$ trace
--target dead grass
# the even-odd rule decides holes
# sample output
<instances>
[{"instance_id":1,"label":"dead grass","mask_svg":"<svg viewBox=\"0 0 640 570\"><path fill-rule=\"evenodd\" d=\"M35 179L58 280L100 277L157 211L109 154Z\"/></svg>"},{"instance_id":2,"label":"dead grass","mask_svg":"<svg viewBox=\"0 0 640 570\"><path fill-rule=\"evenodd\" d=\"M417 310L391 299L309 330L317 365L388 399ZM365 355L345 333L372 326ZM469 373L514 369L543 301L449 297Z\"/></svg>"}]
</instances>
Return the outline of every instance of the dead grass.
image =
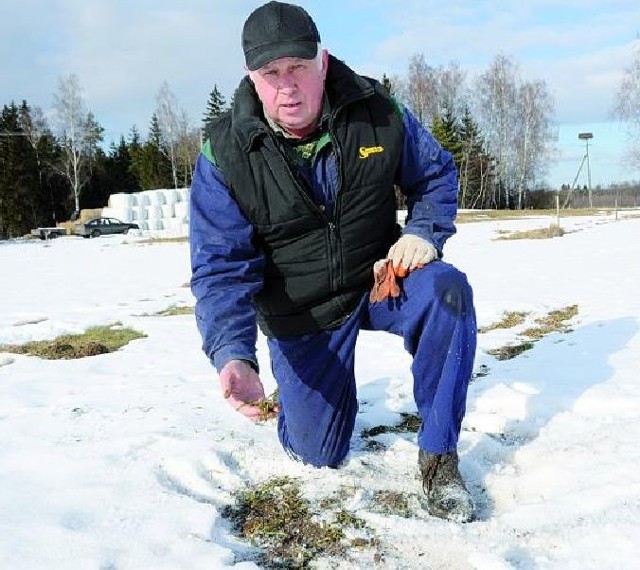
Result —
<instances>
[{"instance_id":1,"label":"dead grass","mask_svg":"<svg viewBox=\"0 0 640 570\"><path fill-rule=\"evenodd\" d=\"M234 493L234 503L223 509L222 516L231 522L232 530L240 537L247 540L260 549L254 561L265 568L304 568L313 567L315 559L333 557L342 561L349 561L355 553L353 549L373 549L372 558L379 561L385 556L380 549L380 541L373 530L364 519L344 507L344 502L354 496L357 488L341 486L337 491L313 503L303 497L300 480L283 476L271 478L259 484L248 486ZM377 491L369 505L372 512L410 517L409 501L405 495L391 491Z\"/></svg>"},{"instance_id":2,"label":"dead grass","mask_svg":"<svg viewBox=\"0 0 640 570\"><path fill-rule=\"evenodd\" d=\"M135 242L136 245L141 244L146 244L169 243L183 243L188 242L188 237L151 237L143 239L137 240Z\"/></svg>"},{"instance_id":3,"label":"dead grass","mask_svg":"<svg viewBox=\"0 0 640 570\"><path fill-rule=\"evenodd\" d=\"M345 535L340 525L335 523L329 523L314 516L309 501L302 497L300 483L288 477L277 477L235 493L235 504L224 509L222 515L231 522L235 532L263 550L260 562L269 568L305 568L315 558L321 556L339 556L345 553L346 547Z\"/></svg>"},{"instance_id":4,"label":"dead grass","mask_svg":"<svg viewBox=\"0 0 640 570\"><path fill-rule=\"evenodd\" d=\"M17 354L25 354L50 360L75 359L114 352L133 340L146 337L144 333L128 328L123 328L119 322L114 325L95 327L89 329L82 334L70 335L63 335L53 340L45 341L35 341L20 345L6 345L0 347L1 351Z\"/></svg>"},{"instance_id":5,"label":"dead grass","mask_svg":"<svg viewBox=\"0 0 640 570\"><path fill-rule=\"evenodd\" d=\"M503 316L500 320L489 325L478 329L478 333L483 334L498 329L507 329L515 327L524 323L528 313L520 311L511 311L507 312L504 312Z\"/></svg>"},{"instance_id":6,"label":"dead grass","mask_svg":"<svg viewBox=\"0 0 640 570\"><path fill-rule=\"evenodd\" d=\"M390 514L406 518L410 518L414 514L410 508L407 494L395 491L387 490L379 490L374 492L372 500L372 506L374 511L384 514Z\"/></svg>"},{"instance_id":7,"label":"dead grass","mask_svg":"<svg viewBox=\"0 0 640 570\"><path fill-rule=\"evenodd\" d=\"M533 348L533 342L524 342L514 345L507 345L494 349L488 350L487 352L492 355L499 361L512 359L521 354Z\"/></svg>"},{"instance_id":8,"label":"dead grass","mask_svg":"<svg viewBox=\"0 0 640 570\"><path fill-rule=\"evenodd\" d=\"M456 220L456 223L461 223L478 222L494 220L515 220L536 217L556 217L558 211L555 209L535 210L531 209L523 210L478 210L458 212ZM585 217L599 215L609 215L615 213L612 208L592 209L564 209L560 211L560 217Z\"/></svg>"},{"instance_id":9,"label":"dead grass","mask_svg":"<svg viewBox=\"0 0 640 570\"><path fill-rule=\"evenodd\" d=\"M567 322L578 314L578 305L574 304L557 310L551 311L545 316L535 319L536 326L529 328L522 332L522 335L535 340L538 340L553 332L571 332Z\"/></svg>"},{"instance_id":10,"label":"dead grass","mask_svg":"<svg viewBox=\"0 0 640 570\"><path fill-rule=\"evenodd\" d=\"M194 306L179 306L173 305L155 313L141 315L144 316L171 316L190 315L194 314Z\"/></svg>"},{"instance_id":11,"label":"dead grass","mask_svg":"<svg viewBox=\"0 0 640 570\"><path fill-rule=\"evenodd\" d=\"M579 313L578 305L571 305L560 309L551 311L546 315L538 318L534 320L535 326L528 328L519 335L526 338L523 341L513 345L506 345L486 352L494 356L499 360L506 360L511 359L533 348L535 342L554 332L566 333L572 331L567 322Z\"/></svg>"},{"instance_id":12,"label":"dead grass","mask_svg":"<svg viewBox=\"0 0 640 570\"><path fill-rule=\"evenodd\" d=\"M536 239L548 239L557 237L561 237L565 234L565 230L556 224L552 224L545 228L539 228L528 230L501 232L498 238L494 238L498 240Z\"/></svg>"},{"instance_id":13,"label":"dead grass","mask_svg":"<svg viewBox=\"0 0 640 570\"><path fill-rule=\"evenodd\" d=\"M401 413L401 422L393 426L381 425L366 429L361 432L361 437L366 438L372 437L386 433L416 433L420 430L421 420L419 414L415 413Z\"/></svg>"}]
</instances>

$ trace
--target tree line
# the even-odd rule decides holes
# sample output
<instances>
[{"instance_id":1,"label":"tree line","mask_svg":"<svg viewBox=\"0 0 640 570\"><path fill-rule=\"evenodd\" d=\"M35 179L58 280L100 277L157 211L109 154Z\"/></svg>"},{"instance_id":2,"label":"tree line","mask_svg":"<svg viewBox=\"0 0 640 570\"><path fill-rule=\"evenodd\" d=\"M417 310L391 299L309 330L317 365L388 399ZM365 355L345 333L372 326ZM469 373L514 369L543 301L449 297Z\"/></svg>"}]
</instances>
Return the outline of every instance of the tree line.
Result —
<instances>
[{"instance_id":1,"label":"tree line","mask_svg":"<svg viewBox=\"0 0 640 570\"><path fill-rule=\"evenodd\" d=\"M102 143L104 130L86 104L78 78L74 74L59 79L53 98L53 114L46 118L40 108L23 101L5 104L0 115L0 238L22 236L32 227L51 225L71 217L81 209L103 207L114 192L135 192L148 189L189 186L204 127L232 105L214 84L198 126L193 123L166 81L160 86L145 138L134 125L128 134L105 149ZM522 80L517 62L504 55L497 55L484 72L471 80L455 61L442 66L431 66L423 54L415 54L410 60L405 76L384 77L380 80L400 102L412 109L418 118L453 155L459 170L459 203L462 208L525 208L538 204L542 195L536 191L544 187L544 177L554 152L555 133L552 124L554 103L544 80ZM640 134L640 50L638 46L632 67L627 69L618 95L615 112Z\"/></svg>"},{"instance_id":2,"label":"tree line","mask_svg":"<svg viewBox=\"0 0 640 570\"><path fill-rule=\"evenodd\" d=\"M26 100L18 105L13 101L3 106L0 116L0 238L22 236L34 227L50 226L73 217L82 209L106 207L110 195L116 192L136 192L147 189L188 187L201 142L201 130L193 124L166 82L161 85L156 97L157 106L150 118L147 136L143 139L135 126L117 144L113 143L106 149L102 146L104 130L86 105L78 78L74 74L60 79L53 100L53 115L47 118L39 107L32 107ZM202 121L204 125L227 109L223 96L216 85L210 95Z\"/></svg>"}]
</instances>

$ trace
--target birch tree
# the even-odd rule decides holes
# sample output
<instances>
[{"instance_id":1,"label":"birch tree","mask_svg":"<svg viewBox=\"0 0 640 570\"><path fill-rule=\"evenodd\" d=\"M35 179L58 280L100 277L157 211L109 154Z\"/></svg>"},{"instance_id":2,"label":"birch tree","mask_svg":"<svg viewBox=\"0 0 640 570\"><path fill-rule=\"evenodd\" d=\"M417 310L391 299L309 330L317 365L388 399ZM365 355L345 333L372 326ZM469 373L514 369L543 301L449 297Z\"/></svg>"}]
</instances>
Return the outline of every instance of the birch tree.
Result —
<instances>
[{"instance_id":1,"label":"birch tree","mask_svg":"<svg viewBox=\"0 0 640 570\"><path fill-rule=\"evenodd\" d=\"M438 113L437 102L437 84L433 67L428 65L423 54L414 54L410 60L407 81L404 87L404 97L412 110L420 122L425 125L429 124Z\"/></svg>"},{"instance_id":2,"label":"birch tree","mask_svg":"<svg viewBox=\"0 0 640 570\"><path fill-rule=\"evenodd\" d=\"M495 157L496 163L498 183L502 194L501 199L503 207L510 207L510 188L513 187L514 155L512 151L516 117L516 96L517 92L516 79L517 69L514 63L507 57L503 55L498 55L485 73L480 76L476 82L476 104L478 111L479 122L485 135L489 152Z\"/></svg>"},{"instance_id":3,"label":"birch tree","mask_svg":"<svg viewBox=\"0 0 640 570\"><path fill-rule=\"evenodd\" d=\"M539 175L545 171L552 150L550 142L555 138L550 122L554 105L544 80L522 83L518 88L516 106L516 127L514 134L516 207L521 210L525 205L525 195L528 188L534 187Z\"/></svg>"},{"instance_id":4,"label":"birch tree","mask_svg":"<svg viewBox=\"0 0 640 570\"><path fill-rule=\"evenodd\" d=\"M554 104L544 81L523 82L520 78L518 66L507 56L497 55L489 69L476 80L476 115L486 139L488 152L495 157L496 176L500 193L499 207L524 207L525 190L535 183L537 176L543 172L551 153L554 136L551 126Z\"/></svg>"},{"instance_id":5,"label":"birch tree","mask_svg":"<svg viewBox=\"0 0 640 570\"><path fill-rule=\"evenodd\" d=\"M170 88L168 83L164 81L160 88L156 98L157 104L155 115L157 118L163 143L160 148L166 153L171 165L172 176L174 188L178 188L178 179L180 135L180 120L181 112L177 98Z\"/></svg>"},{"instance_id":6,"label":"birch tree","mask_svg":"<svg viewBox=\"0 0 640 570\"><path fill-rule=\"evenodd\" d=\"M623 121L627 123L632 144L629 150L630 165L640 170L640 38L634 42L633 53L633 59L631 65L625 69L615 101L614 114Z\"/></svg>"},{"instance_id":7,"label":"birch tree","mask_svg":"<svg viewBox=\"0 0 640 570\"><path fill-rule=\"evenodd\" d=\"M62 149L62 162L57 168L69 182L73 196L76 213L80 211L80 194L83 187L89 180L91 155L92 150L102 139L102 130L88 110L82 94L82 90L77 75L72 74L65 77L59 78L57 91L54 95L54 120L55 130L58 143Z\"/></svg>"}]
</instances>

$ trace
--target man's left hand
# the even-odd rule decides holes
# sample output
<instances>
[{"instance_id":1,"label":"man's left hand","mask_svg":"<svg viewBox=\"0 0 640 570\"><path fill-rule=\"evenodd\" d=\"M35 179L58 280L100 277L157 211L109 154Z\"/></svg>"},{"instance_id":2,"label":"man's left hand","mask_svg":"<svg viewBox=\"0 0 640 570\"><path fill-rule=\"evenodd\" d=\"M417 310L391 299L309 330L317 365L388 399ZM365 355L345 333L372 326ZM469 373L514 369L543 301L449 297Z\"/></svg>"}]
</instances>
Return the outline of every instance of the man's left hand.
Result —
<instances>
[{"instance_id":1,"label":"man's left hand","mask_svg":"<svg viewBox=\"0 0 640 570\"><path fill-rule=\"evenodd\" d=\"M405 234L391 247L386 257L392 261L393 266L396 270L403 269L408 272L424 265L438 258L438 252L434 245L419 236L411 234ZM395 275L400 275L397 270Z\"/></svg>"}]
</instances>

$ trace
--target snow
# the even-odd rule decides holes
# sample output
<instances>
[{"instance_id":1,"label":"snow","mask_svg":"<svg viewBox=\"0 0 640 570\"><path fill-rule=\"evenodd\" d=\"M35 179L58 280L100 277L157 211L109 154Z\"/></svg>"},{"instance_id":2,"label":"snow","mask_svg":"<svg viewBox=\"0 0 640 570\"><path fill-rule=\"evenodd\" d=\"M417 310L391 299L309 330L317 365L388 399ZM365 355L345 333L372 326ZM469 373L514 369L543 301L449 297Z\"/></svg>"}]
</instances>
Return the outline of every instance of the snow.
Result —
<instances>
[{"instance_id":1,"label":"snow","mask_svg":"<svg viewBox=\"0 0 640 570\"><path fill-rule=\"evenodd\" d=\"M173 305L192 305L187 243L147 243L138 236L115 236L89 240L68 237L50 241L0 242L0 345L46 339L117 321L147 334L114 353L68 361L50 361L0 351L0 567L14 570L99 568L103 569L254 568L252 547L235 538L221 512L241 486L284 474L301 480L306 497L315 502L341 488L353 489L344 506L366 520L380 541L381 567L475 569L635 569L640 552L640 262L640 215L632 210L616 221L611 214L562 219L565 237L545 240L496 241L499 231L548 226L553 217L462 224L446 248L446 258L467 273L474 288L479 327L498 321L505 311L526 311L527 321L515 328L480 334L475 370L480 373L471 385L460 444L461 468L480 510L477 522L461 525L429 517L421 507L414 434L386 433L375 438L385 449L368 450L359 432L368 427L398 424L401 412L414 412L408 358L399 339L380 333L362 332L356 362L361 407L350 457L339 470L315 469L291 461L279 448L273 421L255 426L229 408L220 395L215 371L200 350L200 339L191 315L165 317L154 314ZM486 351L511 343L538 317L576 303L579 309L569 332L550 333L514 359L498 361ZM414 515L408 519L371 510L371 493L380 489L407 492ZM365 549L347 559L320 567L361 568L374 564L374 551ZM274 390L264 338L259 338L259 357L267 392Z\"/></svg>"}]
</instances>

